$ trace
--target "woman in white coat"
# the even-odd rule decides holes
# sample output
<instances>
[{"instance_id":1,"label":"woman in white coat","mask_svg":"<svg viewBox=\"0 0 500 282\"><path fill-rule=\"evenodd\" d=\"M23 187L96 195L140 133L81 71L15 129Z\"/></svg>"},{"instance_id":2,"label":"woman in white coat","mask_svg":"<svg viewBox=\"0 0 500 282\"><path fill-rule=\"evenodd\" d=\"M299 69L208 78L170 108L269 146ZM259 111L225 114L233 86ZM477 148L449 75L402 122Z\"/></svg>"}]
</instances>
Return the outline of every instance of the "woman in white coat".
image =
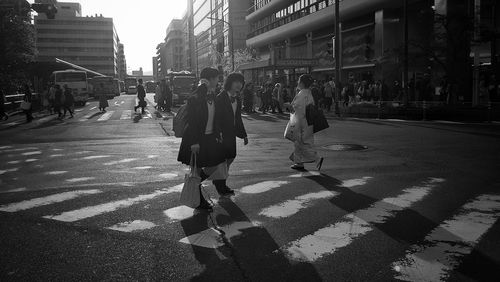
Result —
<instances>
[{"instance_id":1,"label":"woman in white coat","mask_svg":"<svg viewBox=\"0 0 500 282\"><path fill-rule=\"evenodd\" d=\"M300 170L304 170L304 163L316 163L317 169L320 170L323 162L323 158L318 156L318 154L314 146L313 125L308 125L306 117L306 109L308 105L314 105L314 99L310 89L309 89L313 82L313 78L309 75L305 74L300 77L298 83L299 93L294 98L291 104L293 111L293 115L290 115L290 120L295 119L296 127L295 125L296 131L294 143L294 151L289 158L295 163L290 167L293 169Z\"/></svg>"}]
</instances>

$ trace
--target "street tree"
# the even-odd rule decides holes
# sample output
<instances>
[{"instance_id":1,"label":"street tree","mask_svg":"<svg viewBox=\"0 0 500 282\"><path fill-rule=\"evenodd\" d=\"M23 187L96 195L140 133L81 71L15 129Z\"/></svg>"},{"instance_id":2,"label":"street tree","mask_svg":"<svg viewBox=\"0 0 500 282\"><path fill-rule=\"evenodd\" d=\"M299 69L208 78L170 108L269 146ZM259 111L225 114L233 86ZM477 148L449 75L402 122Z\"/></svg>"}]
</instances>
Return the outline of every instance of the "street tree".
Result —
<instances>
[{"instance_id":1,"label":"street tree","mask_svg":"<svg viewBox=\"0 0 500 282\"><path fill-rule=\"evenodd\" d=\"M34 28L31 23L30 4L23 5L25 1L21 1L21 5L17 5L12 8L4 7L0 9L1 20L0 31L0 86L8 93L12 93L21 84L27 82L27 73L29 66L34 60L36 51L35 44Z\"/></svg>"}]
</instances>

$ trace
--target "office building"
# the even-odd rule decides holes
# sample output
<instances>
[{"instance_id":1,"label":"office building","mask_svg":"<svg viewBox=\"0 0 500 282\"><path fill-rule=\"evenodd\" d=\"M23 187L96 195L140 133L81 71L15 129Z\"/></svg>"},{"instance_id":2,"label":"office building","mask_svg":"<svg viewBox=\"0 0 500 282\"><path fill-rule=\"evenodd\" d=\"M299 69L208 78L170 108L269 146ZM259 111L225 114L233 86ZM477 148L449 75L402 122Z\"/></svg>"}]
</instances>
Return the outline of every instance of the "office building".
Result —
<instances>
[{"instance_id":1,"label":"office building","mask_svg":"<svg viewBox=\"0 0 500 282\"><path fill-rule=\"evenodd\" d=\"M169 70L174 71L178 71L185 70L186 63L184 58L185 56L184 35L184 31L183 20L179 19L173 19L167 28L165 42L166 62L162 62L162 68L164 67Z\"/></svg>"},{"instance_id":2,"label":"office building","mask_svg":"<svg viewBox=\"0 0 500 282\"><path fill-rule=\"evenodd\" d=\"M42 14L34 17L34 23L36 38L36 46L38 53L37 60L41 62L52 62L58 58L83 67L109 76L118 77L120 73L119 68L119 38L115 29L112 18L107 18L100 15L81 17L81 5L77 3L72 3L58 2L56 5L59 10L55 19L48 19Z\"/></svg>"},{"instance_id":3,"label":"office building","mask_svg":"<svg viewBox=\"0 0 500 282\"><path fill-rule=\"evenodd\" d=\"M193 16L193 10L192 1L188 0L188 6L185 14L182 19L183 23L184 51L184 58L185 62L184 65L184 69L193 72L196 70L195 61L194 62L195 54L195 41L194 37Z\"/></svg>"},{"instance_id":4,"label":"office building","mask_svg":"<svg viewBox=\"0 0 500 282\"><path fill-rule=\"evenodd\" d=\"M195 59L198 72L203 68L209 66L218 68L227 72L231 71L231 55L229 51L246 48L246 38L248 31L248 25L245 16L251 5L251 1L245 0L193 0L193 21L195 41Z\"/></svg>"},{"instance_id":5,"label":"office building","mask_svg":"<svg viewBox=\"0 0 500 282\"><path fill-rule=\"evenodd\" d=\"M159 81L158 70L158 58L157 56L153 56L152 59L153 78L155 81Z\"/></svg>"},{"instance_id":6,"label":"office building","mask_svg":"<svg viewBox=\"0 0 500 282\"><path fill-rule=\"evenodd\" d=\"M118 46L118 76L120 80L124 80L127 76L127 69L125 56L124 49L124 45L121 43L119 43Z\"/></svg>"},{"instance_id":7,"label":"office building","mask_svg":"<svg viewBox=\"0 0 500 282\"><path fill-rule=\"evenodd\" d=\"M248 47L255 50L255 60L239 66L246 78L260 84L268 82L281 82L294 87L300 74L310 73L318 80L326 80L333 77L335 64L333 42L336 35L340 38L341 70L340 80L342 83L384 81L390 92L395 92L404 81L404 46L408 46L408 72L409 100L458 101L456 102L474 101L471 96L475 92L471 90L473 58L463 54L475 54L478 78L489 69L488 64L496 65L493 72L498 73L498 64L492 55L498 52L498 44L490 44L492 38L485 40L474 40L469 35L480 31L472 32L470 23L473 18L477 30L490 29L495 26L494 19L499 9L494 0L467 1L423 0L407 1L406 10L403 1L381 0L347 0L339 2L340 34L335 35L334 18L334 0L255 0L245 19L251 24L246 42ZM408 41L405 43L405 10L407 15L408 29ZM449 88L452 93L446 96L441 94L445 88Z\"/></svg>"}]
</instances>

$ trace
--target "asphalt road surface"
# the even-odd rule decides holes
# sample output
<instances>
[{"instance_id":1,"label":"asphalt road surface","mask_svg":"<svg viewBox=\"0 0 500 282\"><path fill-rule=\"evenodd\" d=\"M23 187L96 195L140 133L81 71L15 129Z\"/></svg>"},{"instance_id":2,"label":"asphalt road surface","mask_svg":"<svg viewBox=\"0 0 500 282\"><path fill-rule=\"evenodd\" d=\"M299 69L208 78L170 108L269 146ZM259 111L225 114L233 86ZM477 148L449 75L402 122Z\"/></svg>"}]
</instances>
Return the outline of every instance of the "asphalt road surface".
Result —
<instances>
[{"instance_id":1,"label":"asphalt road surface","mask_svg":"<svg viewBox=\"0 0 500 282\"><path fill-rule=\"evenodd\" d=\"M120 281L409 281L498 281L500 274L500 177L499 171L500 125L435 122L411 122L390 120L330 119L330 128L316 135L316 144L325 161L320 173L311 164L306 172L291 171L289 158L293 145L282 137L287 115L255 114L244 117L250 143L246 147L238 140L238 156L230 171L229 186L236 190L236 196L220 199L210 182L205 182L205 192L216 205L213 213L193 210L180 204L179 198L186 167L176 162L180 139L172 136L172 115L155 112L148 93L149 106L145 116L133 112L135 96L123 95L112 100L106 113L98 113L96 100L77 110L74 119L56 120L54 116L44 116L27 125L20 115L0 124L0 281L74 281L97 280Z\"/></svg>"}]
</instances>

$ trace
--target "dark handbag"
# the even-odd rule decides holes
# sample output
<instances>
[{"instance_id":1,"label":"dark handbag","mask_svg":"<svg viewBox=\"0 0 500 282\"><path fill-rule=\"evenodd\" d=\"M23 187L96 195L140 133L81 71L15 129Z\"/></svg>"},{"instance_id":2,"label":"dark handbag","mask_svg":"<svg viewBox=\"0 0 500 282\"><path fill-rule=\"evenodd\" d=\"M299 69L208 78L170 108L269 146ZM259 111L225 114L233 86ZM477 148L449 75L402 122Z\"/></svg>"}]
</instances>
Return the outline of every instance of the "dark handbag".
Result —
<instances>
[{"instance_id":1,"label":"dark handbag","mask_svg":"<svg viewBox=\"0 0 500 282\"><path fill-rule=\"evenodd\" d=\"M322 110L316 108L313 104L310 104L306 106L306 117L307 123L309 126L313 125L313 133L315 133L323 130L329 128L329 125L327 120L326 119Z\"/></svg>"},{"instance_id":2,"label":"dark handbag","mask_svg":"<svg viewBox=\"0 0 500 282\"><path fill-rule=\"evenodd\" d=\"M147 105L146 101L142 100L140 101L139 102L139 107L146 107Z\"/></svg>"}]
</instances>

